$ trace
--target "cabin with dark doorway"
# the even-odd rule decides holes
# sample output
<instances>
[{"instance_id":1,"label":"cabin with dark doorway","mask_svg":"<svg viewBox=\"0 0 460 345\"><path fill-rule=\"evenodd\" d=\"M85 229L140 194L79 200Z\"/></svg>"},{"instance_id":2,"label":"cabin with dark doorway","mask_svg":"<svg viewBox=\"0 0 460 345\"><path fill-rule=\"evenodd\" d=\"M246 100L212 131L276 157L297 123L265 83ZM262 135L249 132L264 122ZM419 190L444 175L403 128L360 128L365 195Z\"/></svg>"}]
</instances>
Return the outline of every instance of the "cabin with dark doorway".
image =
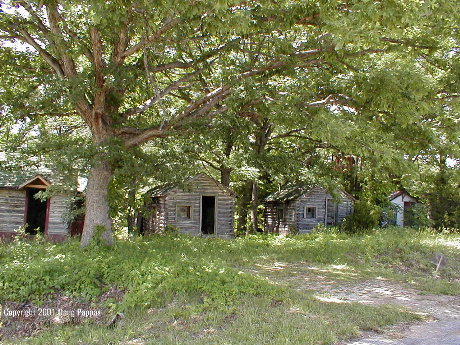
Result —
<instances>
[{"instance_id":1,"label":"cabin with dark doorway","mask_svg":"<svg viewBox=\"0 0 460 345\"><path fill-rule=\"evenodd\" d=\"M18 230L23 226L26 235L33 236L39 234L52 241L63 241L69 234L70 225L66 223L65 216L72 196L71 193L66 194L60 193L53 196L45 200L39 197L39 193L48 189L52 183L50 177L43 174L11 173L0 172L0 239L6 239L11 238L18 234ZM75 229L74 231L78 233L82 229ZM74 224L74 228L79 227Z\"/></svg>"},{"instance_id":2,"label":"cabin with dark doorway","mask_svg":"<svg viewBox=\"0 0 460 345\"><path fill-rule=\"evenodd\" d=\"M310 232L316 225L333 226L337 226L353 211L354 197L343 191L338 190L334 193L330 193L324 188L317 186L302 186L292 185L284 188L268 196L265 200L265 228L266 232L286 235L292 233L305 233Z\"/></svg>"},{"instance_id":3,"label":"cabin with dark doorway","mask_svg":"<svg viewBox=\"0 0 460 345\"><path fill-rule=\"evenodd\" d=\"M412 196L405 190L401 189L392 193L389 197L389 200L392 205L394 211L393 214L394 218L390 220L390 225L403 226L412 226L414 221L412 212L413 210L413 206L417 204L418 200Z\"/></svg>"},{"instance_id":4,"label":"cabin with dark doorway","mask_svg":"<svg viewBox=\"0 0 460 345\"><path fill-rule=\"evenodd\" d=\"M147 192L147 200L144 209L141 213L141 221L138 222L139 232L143 234L162 233L169 227L176 229L181 233L202 236L233 237L234 212L235 196L231 190L206 174L199 174L184 182L183 186L168 185L155 188Z\"/></svg>"}]
</instances>

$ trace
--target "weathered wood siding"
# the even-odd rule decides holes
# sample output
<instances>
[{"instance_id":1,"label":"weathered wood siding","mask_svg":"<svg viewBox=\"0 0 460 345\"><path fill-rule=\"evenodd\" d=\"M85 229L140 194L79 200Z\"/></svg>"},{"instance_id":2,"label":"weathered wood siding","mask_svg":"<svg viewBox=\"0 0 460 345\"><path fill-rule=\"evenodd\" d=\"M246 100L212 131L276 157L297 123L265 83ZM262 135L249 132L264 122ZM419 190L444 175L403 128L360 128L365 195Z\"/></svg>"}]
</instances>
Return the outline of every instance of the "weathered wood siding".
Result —
<instances>
[{"instance_id":1,"label":"weathered wood siding","mask_svg":"<svg viewBox=\"0 0 460 345\"><path fill-rule=\"evenodd\" d=\"M190 190L173 189L167 195L165 201L165 207L166 223L177 227L181 233L196 235L201 235L201 196L214 196L216 199L216 219L215 235L221 237L233 236L234 201L234 197L225 192L213 179L204 175L200 175L193 179L190 186ZM181 219L177 218L177 206L191 206L191 219Z\"/></svg>"},{"instance_id":2,"label":"weathered wood siding","mask_svg":"<svg viewBox=\"0 0 460 345\"><path fill-rule=\"evenodd\" d=\"M0 189L0 232L13 232L23 225L24 225L24 221L25 201L26 195L25 191L21 190L16 190Z\"/></svg>"},{"instance_id":3,"label":"weathered wood siding","mask_svg":"<svg viewBox=\"0 0 460 345\"><path fill-rule=\"evenodd\" d=\"M304 233L309 232L317 225L322 224L326 225L326 210L327 202L333 201L333 196L328 193L327 191L320 187L316 187L309 192L299 197L296 201L296 207L297 225L299 233ZM340 200L337 207L337 224L341 222L348 215L352 212L352 205L353 201L344 193L339 192ZM304 211L305 207L316 207L316 218L304 218Z\"/></svg>"},{"instance_id":4,"label":"weathered wood siding","mask_svg":"<svg viewBox=\"0 0 460 345\"><path fill-rule=\"evenodd\" d=\"M297 228L297 223L296 215L295 202L289 202L285 203L277 202L267 202L265 205L265 214L264 212L266 226L265 231L272 233L276 233L286 235L293 231ZM283 219L278 219L278 209L283 209L284 217Z\"/></svg>"},{"instance_id":5,"label":"weathered wood siding","mask_svg":"<svg viewBox=\"0 0 460 345\"><path fill-rule=\"evenodd\" d=\"M49 210L48 227L48 231L47 231L49 235L67 235L69 227L66 223L64 218L69 206L70 197L65 195L54 195L49 201Z\"/></svg>"},{"instance_id":6,"label":"weathered wood siding","mask_svg":"<svg viewBox=\"0 0 460 345\"><path fill-rule=\"evenodd\" d=\"M149 234L156 233L160 233L165 230L166 222L166 214L165 197L154 197L149 204L146 205L146 210L144 210L143 215L144 216L143 221L144 233Z\"/></svg>"}]
</instances>

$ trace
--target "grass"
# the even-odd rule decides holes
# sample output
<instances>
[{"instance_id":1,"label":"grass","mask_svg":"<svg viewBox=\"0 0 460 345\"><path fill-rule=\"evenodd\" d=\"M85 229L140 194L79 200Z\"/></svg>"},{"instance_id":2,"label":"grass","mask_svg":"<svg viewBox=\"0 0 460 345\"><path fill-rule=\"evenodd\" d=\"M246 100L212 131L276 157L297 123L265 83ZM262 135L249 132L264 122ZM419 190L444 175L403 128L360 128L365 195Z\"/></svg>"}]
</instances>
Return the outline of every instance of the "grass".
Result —
<instances>
[{"instance_id":1,"label":"grass","mask_svg":"<svg viewBox=\"0 0 460 345\"><path fill-rule=\"evenodd\" d=\"M356 303L339 303L316 299L311 291L298 289L299 279L315 281L319 284L349 282L379 277L412 283L424 293L460 294L460 236L455 234L441 234L410 229L393 228L364 234L348 235L331 230L293 237L257 236L228 240L179 236L157 236L119 241L113 249L94 246L82 251L75 241L59 244L16 241L0 247L0 302L13 301L31 301L36 305L43 303L55 293L72 296L72 300L83 299L85 305L103 309L107 317L124 311L124 321L111 330L106 327L107 321L45 326L46 330L30 338L16 338L11 341L15 344L192 344L329 344L358 335L360 331L368 329L375 330L390 324L416 320L418 316L394 306L369 306ZM436 272L436 256L441 254L448 258L447 265ZM121 293L113 298L109 292L115 289Z\"/></svg>"}]
</instances>

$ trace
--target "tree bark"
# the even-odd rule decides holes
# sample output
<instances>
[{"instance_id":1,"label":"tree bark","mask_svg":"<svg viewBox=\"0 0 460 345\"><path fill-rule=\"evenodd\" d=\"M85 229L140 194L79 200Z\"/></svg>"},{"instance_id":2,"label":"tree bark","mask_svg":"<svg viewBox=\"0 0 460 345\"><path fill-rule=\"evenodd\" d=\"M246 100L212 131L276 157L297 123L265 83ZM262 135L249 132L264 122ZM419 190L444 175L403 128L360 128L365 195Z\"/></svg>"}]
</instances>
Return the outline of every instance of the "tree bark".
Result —
<instances>
[{"instance_id":1,"label":"tree bark","mask_svg":"<svg viewBox=\"0 0 460 345\"><path fill-rule=\"evenodd\" d=\"M242 234L248 234L247 223L248 210L251 199L251 190L252 186L249 180L245 182L240 193L238 193L238 206L237 229L237 233L242 235Z\"/></svg>"},{"instance_id":2,"label":"tree bark","mask_svg":"<svg viewBox=\"0 0 460 345\"><path fill-rule=\"evenodd\" d=\"M231 173L232 169L223 165L220 166L221 184L227 187L231 186L230 185L230 181Z\"/></svg>"},{"instance_id":3,"label":"tree bark","mask_svg":"<svg viewBox=\"0 0 460 345\"><path fill-rule=\"evenodd\" d=\"M259 228L258 217L258 207L259 203L258 192L258 185L257 180L253 180L252 183L251 204L251 211L252 231L253 233L257 233Z\"/></svg>"},{"instance_id":4,"label":"tree bark","mask_svg":"<svg viewBox=\"0 0 460 345\"><path fill-rule=\"evenodd\" d=\"M111 164L106 160L101 160L95 162L90 172L86 194L86 206L85 221L81 241L81 246L84 247L88 245L93 237L96 235L100 236L101 241L109 246L113 244L114 238L112 231L112 223L109 212L108 193L108 187L112 177L113 171ZM100 227L100 234L97 229Z\"/></svg>"}]
</instances>

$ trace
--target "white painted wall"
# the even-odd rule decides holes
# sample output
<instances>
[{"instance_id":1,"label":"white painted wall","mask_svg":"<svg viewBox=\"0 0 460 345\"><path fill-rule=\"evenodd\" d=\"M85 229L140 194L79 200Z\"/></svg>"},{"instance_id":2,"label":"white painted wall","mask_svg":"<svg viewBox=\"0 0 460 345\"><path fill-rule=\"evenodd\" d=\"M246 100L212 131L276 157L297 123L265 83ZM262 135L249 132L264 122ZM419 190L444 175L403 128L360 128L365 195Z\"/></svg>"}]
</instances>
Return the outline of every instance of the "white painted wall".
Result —
<instances>
[{"instance_id":1,"label":"white painted wall","mask_svg":"<svg viewBox=\"0 0 460 345\"><path fill-rule=\"evenodd\" d=\"M403 226L404 224L404 202L417 202L415 199L405 193L403 193L397 197L392 200L391 201L392 204L397 205L396 221L396 225L399 226Z\"/></svg>"}]
</instances>

